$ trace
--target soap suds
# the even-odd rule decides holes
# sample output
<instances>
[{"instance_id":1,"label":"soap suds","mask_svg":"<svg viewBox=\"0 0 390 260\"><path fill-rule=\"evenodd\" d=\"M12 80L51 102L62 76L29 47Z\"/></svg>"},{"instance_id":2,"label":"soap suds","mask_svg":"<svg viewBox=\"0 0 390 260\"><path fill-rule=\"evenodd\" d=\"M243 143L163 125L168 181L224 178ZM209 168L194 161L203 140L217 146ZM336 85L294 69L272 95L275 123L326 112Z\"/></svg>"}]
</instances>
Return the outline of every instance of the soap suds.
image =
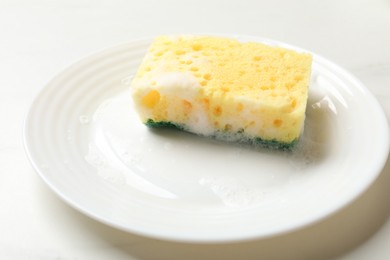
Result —
<instances>
[{"instance_id":1,"label":"soap suds","mask_svg":"<svg viewBox=\"0 0 390 260\"><path fill-rule=\"evenodd\" d=\"M188 73L171 72L173 73L165 73L161 74L153 78L156 82L156 87L154 88L158 91L163 95L177 96L182 99L191 101L195 98L199 91L200 87L198 81L195 77Z\"/></svg>"},{"instance_id":2,"label":"soap suds","mask_svg":"<svg viewBox=\"0 0 390 260\"><path fill-rule=\"evenodd\" d=\"M254 189L249 188L244 185L240 184L236 179L232 178L221 178L209 177L205 177L199 180L199 184L202 186L208 187L215 195L219 197L226 206L233 207L248 207L260 202L264 196L264 192Z\"/></svg>"},{"instance_id":3,"label":"soap suds","mask_svg":"<svg viewBox=\"0 0 390 260\"><path fill-rule=\"evenodd\" d=\"M215 130L209 119L207 114L205 110L200 106L196 106L193 113L191 114L187 123L187 127L189 132L197 133L201 135L208 136L212 134Z\"/></svg>"}]
</instances>

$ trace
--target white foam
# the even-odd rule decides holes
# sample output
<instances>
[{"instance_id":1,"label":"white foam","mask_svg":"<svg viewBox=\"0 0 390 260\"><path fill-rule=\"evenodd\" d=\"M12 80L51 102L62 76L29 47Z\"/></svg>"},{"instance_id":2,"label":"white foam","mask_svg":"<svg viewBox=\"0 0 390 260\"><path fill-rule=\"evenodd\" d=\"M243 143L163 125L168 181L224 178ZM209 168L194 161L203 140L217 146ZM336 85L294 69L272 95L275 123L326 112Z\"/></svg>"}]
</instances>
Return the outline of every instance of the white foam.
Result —
<instances>
[{"instance_id":1,"label":"white foam","mask_svg":"<svg viewBox=\"0 0 390 260\"><path fill-rule=\"evenodd\" d=\"M190 101L194 99L198 93L200 88L200 85L198 81L195 77L188 73L171 72L169 73L163 73L154 78L155 82L156 80L156 85L155 89L159 91L161 94L166 95L176 96L183 99Z\"/></svg>"},{"instance_id":2,"label":"white foam","mask_svg":"<svg viewBox=\"0 0 390 260\"><path fill-rule=\"evenodd\" d=\"M194 112L191 115L187 123L188 131L195 133L200 135L209 136L213 134L215 130L213 126L210 121L206 112L203 108L199 106L195 106Z\"/></svg>"},{"instance_id":3,"label":"white foam","mask_svg":"<svg viewBox=\"0 0 390 260\"><path fill-rule=\"evenodd\" d=\"M215 195L219 197L226 206L233 207L246 207L254 205L262 201L265 193L257 189L249 188L242 184L234 178L226 178L204 177L199 180L199 184L202 186L208 187Z\"/></svg>"}]
</instances>

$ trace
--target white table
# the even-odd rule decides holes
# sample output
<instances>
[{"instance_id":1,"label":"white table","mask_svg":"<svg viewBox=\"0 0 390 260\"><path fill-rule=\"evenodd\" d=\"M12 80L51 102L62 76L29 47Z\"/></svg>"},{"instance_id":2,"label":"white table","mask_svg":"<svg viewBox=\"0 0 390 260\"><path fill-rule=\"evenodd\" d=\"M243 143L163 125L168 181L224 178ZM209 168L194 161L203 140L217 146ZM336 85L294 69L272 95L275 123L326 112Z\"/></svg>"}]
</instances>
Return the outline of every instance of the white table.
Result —
<instances>
[{"instance_id":1,"label":"white table","mask_svg":"<svg viewBox=\"0 0 390 260\"><path fill-rule=\"evenodd\" d=\"M37 0L2 1L0 3L0 245L0 259L245 259L386 259L390 258L390 163L386 165L379 177L369 189L350 205L333 215L318 223L291 233L266 239L241 243L214 245L183 244L157 240L122 232L90 219L65 204L48 188L33 170L25 155L21 139L23 120L33 99L51 78L74 61L101 49L137 38L164 33L208 32L252 35L279 40L311 50L328 58L349 70L364 82L377 98L385 110L386 116L390 117L390 2L386 0L330 1L288 1L278 0L186 1L170 0L166 1L84 0L53 1Z\"/></svg>"}]
</instances>

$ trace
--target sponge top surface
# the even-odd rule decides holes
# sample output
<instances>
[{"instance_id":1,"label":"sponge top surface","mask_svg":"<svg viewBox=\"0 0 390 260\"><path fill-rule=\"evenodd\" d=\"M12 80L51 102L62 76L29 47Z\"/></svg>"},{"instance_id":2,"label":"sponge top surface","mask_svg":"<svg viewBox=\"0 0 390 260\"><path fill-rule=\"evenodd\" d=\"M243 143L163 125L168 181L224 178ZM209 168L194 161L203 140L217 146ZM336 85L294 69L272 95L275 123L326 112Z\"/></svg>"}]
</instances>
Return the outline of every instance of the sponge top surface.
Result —
<instances>
[{"instance_id":1,"label":"sponge top surface","mask_svg":"<svg viewBox=\"0 0 390 260\"><path fill-rule=\"evenodd\" d=\"M293 110L306 107L307 89L310 74L311 54L305 54L282 48L269 46L261 43L250 42L242 43L234 39L221 37L184 35L186 36L160 36L156 37L145 59L149 60L140 69L137 77L153 78L153 74L176 72L188 73L195 77L199 83L201 92L206 96L228 99L232 98L241 100L245 103L262 104L266 106L268 104L286 106Z\"/></svg>"}]
</instances>

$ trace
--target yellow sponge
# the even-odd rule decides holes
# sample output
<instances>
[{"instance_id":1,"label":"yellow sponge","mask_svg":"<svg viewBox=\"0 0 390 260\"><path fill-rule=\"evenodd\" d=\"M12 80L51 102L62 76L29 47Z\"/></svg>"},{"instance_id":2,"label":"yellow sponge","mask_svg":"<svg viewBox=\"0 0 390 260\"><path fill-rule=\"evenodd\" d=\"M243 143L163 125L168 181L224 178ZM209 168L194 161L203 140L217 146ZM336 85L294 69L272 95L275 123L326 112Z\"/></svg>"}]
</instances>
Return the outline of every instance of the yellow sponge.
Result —
<instances>
[{"instance_id":1,"label":"yellow sponge","mask_svg":"<svg viewBox=\"0 0 390 260\"><path fill-rule=\"evenodd\" d=\"M133 97L137 110L143 122L150 126L160 126L173 125L184 130L197 134L207 136L217 136L221 133L226 136L231 134L266 143L288 146L294 143L299 137L303 129L312 59L310 54L298 53L294 51L253 42L242 43L234 39L220 37L183 35L181 36L160 36L155 38L144 58L132 83Z\"/></svg>"}]
</instances>

